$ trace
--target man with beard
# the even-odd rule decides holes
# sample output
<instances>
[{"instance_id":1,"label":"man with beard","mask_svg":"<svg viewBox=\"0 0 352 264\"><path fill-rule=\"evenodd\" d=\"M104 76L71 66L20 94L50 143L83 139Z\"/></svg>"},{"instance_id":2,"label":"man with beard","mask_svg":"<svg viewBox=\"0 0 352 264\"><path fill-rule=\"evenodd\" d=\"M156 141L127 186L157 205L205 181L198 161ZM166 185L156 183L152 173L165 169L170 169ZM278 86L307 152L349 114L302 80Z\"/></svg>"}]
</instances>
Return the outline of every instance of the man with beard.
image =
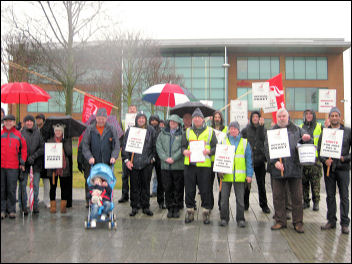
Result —
<instances>
[{"instance_id":1,"label":"man with beard","mask_svg":"<svg viewBox=\"0 0 352 264\"><path fill-rule=\"evenodd\" d=\"M286 181L288 184L292 201L292 221L295 231L299 233L304 233L303 224L303 214L302 191L302 176L297 147L297 143L309 142L311 139L310 135L306 133L303 129L297 126L289 120L289 115L286 109L282 108L277 111L277 124L271 129L276 129L287 128L290 152L290 157L282 158L282 164L279 159L271 159L268 162L272 177L272 189L276 223L270 228L273 230L279 230L283 228L286 228L287 224L285 202L286 191L285 187ZM269 152L268 140L266 136L265 145L265 150ZM271 157L268 153L267 157ZM281 176L281 172L283 172L283 176Z\"/></svg>"}]
</instances>

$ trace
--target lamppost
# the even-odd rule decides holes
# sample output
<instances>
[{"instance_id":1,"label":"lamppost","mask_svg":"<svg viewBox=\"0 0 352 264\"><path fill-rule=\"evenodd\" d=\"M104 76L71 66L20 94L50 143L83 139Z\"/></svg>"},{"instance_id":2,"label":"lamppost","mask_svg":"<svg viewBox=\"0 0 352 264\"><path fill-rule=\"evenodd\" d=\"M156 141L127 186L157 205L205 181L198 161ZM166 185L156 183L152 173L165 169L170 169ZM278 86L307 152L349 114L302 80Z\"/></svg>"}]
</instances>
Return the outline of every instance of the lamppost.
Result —
<instances>
[{"instance_id":1,"label":"lamppost","mask_svg":"<svg viewBox=\"0 0 352 264\"><path fill-rule=\"evenodd\" d=\"M224 64L221 66L224 67L225 75L225 105L229 104L228 103L228 69L230 66L227 61L227 48L226 46L224 47L225 49ZM226 107L225 109L225 121L227 124L228 120L228 112Z\"/></svg>"}]
</instances>

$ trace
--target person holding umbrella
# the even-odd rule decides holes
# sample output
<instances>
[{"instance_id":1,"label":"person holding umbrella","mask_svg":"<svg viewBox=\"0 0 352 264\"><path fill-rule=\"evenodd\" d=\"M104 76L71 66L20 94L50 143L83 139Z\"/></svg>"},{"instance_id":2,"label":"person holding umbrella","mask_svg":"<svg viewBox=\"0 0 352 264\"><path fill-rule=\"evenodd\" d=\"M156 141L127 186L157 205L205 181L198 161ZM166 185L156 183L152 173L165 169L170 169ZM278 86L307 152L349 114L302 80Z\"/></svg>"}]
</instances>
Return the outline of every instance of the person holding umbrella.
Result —
<instances>
[{"instance_id":1,"label":"person holding umbrella","mask_svg":"<svg viewBox=\"0 0 352 264\"><path fill-rule=\"evenodd\" d=\"M210 211L212 207L211 202L210 186L211 182L211 155L215 154L217 141L216 136L212 128L205 125L203 113L198 107L192 114L192 127L188 128L182 139L182 152L185 157L184 160L185 168L184 173L184 177L186 197L186 204L187 210L185 220L186 223L191 223L194 219L194 213L196 189L197 184L200 192L202 202L201 206L203 207L203 224L210 224ZM202 151L205 158L205 162L193 162L190 158L191 153L190 146L190 141L204 141L205 145L205 149Z\"/></svg>"},{"instance_id":2,"label":"person holding umbrella","mask_svg":"<svg viewBox=\"0 0 352 264\"><path fill-rule=\"evenodd\" d=\"M69 160L69 156L72 156L72 148L71 139L64 138L64 131L65 129L64 124L57 124L53 126L54 132L54 136L48 140L48 143L63 143L63 149L62 156L63 164L62 168L58 169L48 169L47 174L50 179L50 213L56 213L56 191L58 180L60 178L61 196L61 202L60 209L61 213L66 213L66 209L67 201L70 195L70 169L71 171Z\"/></svg>"},{"instance_id":3,"label":"person holding umbrella","mask_svg":"<svg viewBox=\"0 0 352 264\"><path fill-rule=\"evenodd\" d=\"M19 177L19 170L25 171L24 165L27 158L27 145L26 141L20 132L15 129L15 117L10 114L3 117L4 123L4 127L1 132L1 219L4 219L6 215L6 211L10 212L9 213L9 217L13 219L16 217L16 198L17 180Z\"/></svg>"}]
</instances>

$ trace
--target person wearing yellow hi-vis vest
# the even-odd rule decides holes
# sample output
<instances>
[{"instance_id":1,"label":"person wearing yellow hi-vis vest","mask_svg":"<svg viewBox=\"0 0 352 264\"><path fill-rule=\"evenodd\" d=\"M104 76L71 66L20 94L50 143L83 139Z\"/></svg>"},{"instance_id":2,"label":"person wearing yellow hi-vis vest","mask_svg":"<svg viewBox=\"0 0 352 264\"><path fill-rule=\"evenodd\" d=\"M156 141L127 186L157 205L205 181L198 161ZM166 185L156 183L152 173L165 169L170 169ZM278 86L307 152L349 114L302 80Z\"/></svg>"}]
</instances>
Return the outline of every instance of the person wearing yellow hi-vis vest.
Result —
<instances>
[{"instance_id":1,"label":"person wearing yellow hi-vis vest","mask_svg":"<svg viewBox=\"0 0 352 264\"><path fill-rule=\"evenodd\" d=\"M224 121L222 113L219 111L215 111L212 117L212 128L222 132L226 134L228 130L228 127L224 125ZM214 173L212 168L211 176L211 198L212 210L214 206L214 200L213 187L215 176L216 173ZM221 192L219 192L218 202L219 212L220 210L220 204L221 196ZM213 166L215 155L213 155L211 156L212 166L213 168ZM220 180L218 176L217 179L219 184L220 184Z\"/></svg>"},{"instance_id":2,"label":"person wearing yellow hi-vis vest","mask_svg":"<svg viewBox=\"0 0 352 264\"><path fill-rule=\"evenodd\" d=\"M196 185L198 185L201 197L201 207L203 207L203 220L204 224L210 224L211 197L210 191L211 177L211 155L215 154L217 140L214 132L212 128L207 126L204 121L204 117L200 109L198 108L192 113L192 126L186 129L186 131L183 135L181 145L181 150L184 156L184 166L185 164L184 173L185 192L186 196L185 199L187 210L185 220L186 223L191 223L194 219L194 213L196 189ZM203 154L205 157L205 161L195 163L190 160L191 152L189 141L204 141L205 147Z\"/></svg>"},{"instance_id":3,"label":"person wearing yellow hi-vis vest","mask_svg":"<svg viewBox=\"0 0 352 264\"><path fill-rule=\"evenodd\" d=\"M320 192L320 180L322 176L322 164L318 158L318 153L316 150L316 160L315 164L311 165L304 165L303 168L302 182L303 190L303 209L309 208L310 206L309 190L311 186L312 193L313 207L314 212L319 210ZM316 122L316 115L314 111L310 109L306 109L303 114L303 123L299 126L307 131L314 140L314 146L318 147L319 136L321 135L323 128L321 124Z\"/></svg>"},{"instance_id":4,"label":"person wearing yellow hi-vis vest","mask_svg":"<svg viewBox=\"0 0 352 264\"><path fill-rule=\"evenodd\" d=\"M236 149L234 159L234 165L232 174L219 174L219 176L222 180L220 216L221 221L220 224L222 226L226 226L229 221L229 200L232 184L234 188L236 199L236 221L238 226L242 228L246 226L244 215L244 202L245 182L251 183L253 174L252 154L250 145L246 139L242 138L240 131L240 124L236 121L232 121L229 126L229 132L226 138L223 143L230 145L234 145Z\"/></svg>"}]
</instances>

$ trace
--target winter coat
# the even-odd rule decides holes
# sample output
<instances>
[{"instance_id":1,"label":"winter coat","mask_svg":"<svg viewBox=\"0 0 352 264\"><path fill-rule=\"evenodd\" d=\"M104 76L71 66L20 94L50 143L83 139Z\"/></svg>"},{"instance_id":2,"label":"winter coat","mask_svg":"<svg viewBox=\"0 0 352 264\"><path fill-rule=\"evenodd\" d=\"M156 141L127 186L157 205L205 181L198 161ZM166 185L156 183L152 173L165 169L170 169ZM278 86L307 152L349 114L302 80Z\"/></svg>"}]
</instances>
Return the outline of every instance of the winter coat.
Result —
<instances>
[{"instance_id":1,"label":"winter coat","mask_svg":"<svg viewBox=\"0 0 352 264\"><path fill-rule=\"evenodd\" d=\"M283 177L281 175L281 171L275 168L275 163L280 159L270 159L268 143L267 134L265 141L265 151L269 161L268 164L268 170L273 178L277 179L286 178L302 178L302 169L300 164L297 146L298 143L302 144L305 143L311 143L313 142L312 138L310 142L303 142L301 138L302 138L303 134L307 134L307 132L290 121L287 128L289 144L290 148L290 157L282 158L284 168ZM277 124L272 127L272 129L281 129Z\"/></svg>"},{"instance_id":2,"label":"winter coat","mask_svg":"<svg viewBox=\"0 0 352 264\"><path fill-rule=\"evenodd\" d=\"M62 177L67 177L71 176L70 158L72 155L72 143L71 138L67 138L69 139L63 139L63 148L65 156L66 162L66 167L67 168L63 169L63 173ZM53 172L57 171L55 170L57 169L47 169L47 175L50 179L52 176ZM56 143L55 138L54 136L47 141L49 143Z\"/></svg>"},{"instance_id":3,"label":"winter coat","mask_svg":"<svg viewBox=\"0 0 352 264\"><path fill-rule=\"evenodd\" d=\"M253 113L252 111L250 118L250 122L241 132L241 134L243 138L247 138L249 142L252 149L253 161L253 163L254 167L263 166L266 161L264 145L266 132L264 125L260 126L262 125L255 126L252 121L252 118L254 114L258 114L259 117L261 117L260 112L256 111L254 111Z\"/></svg>"},{"instance_id":4,"label":"winter coat","mask_svg":"<svg viewBox=\"0 0 352 264\"><path fill-rule=\"evenodd\" d=\"M82 147L82 152L86 160L88 161L92 158L96 159L95 160L95 164L100 163L104 163L110 166L110 159L113 158L117 159L119 155L120 150L120 146L116 128L107 123L106 122L102 136L99 132L96 127L96 122L88 126L84 134L82 142L81 141Z\"/></svg>"},{"instance_id":5,"label":"winter coat","mask_svg":"<svg viewBox=\"0 0 352 264\"><path fill-rule=\"evenodd\" d=\"M89 201L92 197L92 193L94 189L97 189L101 191L102 202L108 201L111 202L111 198L112 190L110 186L105 187L97 185L93 185L88 187L87 199L89 199Z\"/></svg>"},{"instance_id":6,"label":"winter coat","mask_svg":"<svg viewBox=\"0 0 352 264\"><path fill-rule=\"evenodd\" d=\"M25 139L19 131L14 127L10 130L7 130L5 126L1 132L1 168L10 169L18 169L20 165L24 165L27 158L27 144Z\"/></svg>"},{"instance_id":7,"label":"winter coat","mask_svg":"<svg viewBox=\"0 0 352 264\"><path fill-rule=\"evenodd\" d=\"M169 122L165 128L166 129L162 129L157 139L156 145L156 149L161 161L161 170L184 170L184 157L181 151L181 147L182 135L183 134L181 124L172 136L170 129ZM165 160L170 157L174 160L174 164L168 164Z\"/></svg>"},{"instance_id":8,"label":"winter coat","mask_svg":"<svg viewBox=\"0 0 352 264\"><path fill-rule=\"evenodd\" d=\"M33 172L40 172L43 165L44 159L44 141L39 130L38 130L36 126L35 126L31 129L26 128L26 125L21 131L22 136L25 138L27 145L27 159L25 164L26 170L28 173L30 169L31 164L33 167Z\"/></svg>"},{"instance_id":9,"label":"winter coat","mask_svg":"<svg viewBox=\"0 0 352 264\"><path fill-rule=\"evenodd\" d=\"M340 159L336 159L332 158L333 162L331 166L331 171L339 170L343 170L346 171L350 170L351 156L350 150L351 146L351 129L341 124L340 126L340 130L344 130L343 137L341 154L344 158L344 162L343 163ZM321 157L320 155L321 143L323 135L323 131L319 138L318 148L319 158L321 162L322 162L325 169L326 169L325 161L329 158L325 157ZM327 127L331 129L331 126Z\"/></svg>"},{"instance_id":10,"label":"winter coat","mask_svg":"<svg viewBox=\"0 0 352 264\"><path fill-rule=\"evenodd\" d=\"M90 165L83 155L82 150L82 145L84 144L80 144L78 148L77 155L77 163L79 171L82 172L86 171L90 169Z\"/></svg>"},{"instance_id":11,"label":"winter coat","mask_svg":"<svg viewBox=\"0 0 352 264\"><path fill-rule=\"evenodd\" d=\"M148 125L146 127L147 131L145 140L143 148L142 154L140 154L134 153L133 165L133 169L141 170L151 164L152 160L156 161L155 160L156 152L156 138L155 133L156 133L153 127ZM129 127L125 134L122 151L122 158L124 163L127 160L131 160L132 154L131 152L126 152L125 150L127 142L130 129ZM144 116L146 117L145 114L139 113L136 117L135 122L135 126L138 127L137 121L139 117L143 115Z\"/></svg>"}]
</instances>

